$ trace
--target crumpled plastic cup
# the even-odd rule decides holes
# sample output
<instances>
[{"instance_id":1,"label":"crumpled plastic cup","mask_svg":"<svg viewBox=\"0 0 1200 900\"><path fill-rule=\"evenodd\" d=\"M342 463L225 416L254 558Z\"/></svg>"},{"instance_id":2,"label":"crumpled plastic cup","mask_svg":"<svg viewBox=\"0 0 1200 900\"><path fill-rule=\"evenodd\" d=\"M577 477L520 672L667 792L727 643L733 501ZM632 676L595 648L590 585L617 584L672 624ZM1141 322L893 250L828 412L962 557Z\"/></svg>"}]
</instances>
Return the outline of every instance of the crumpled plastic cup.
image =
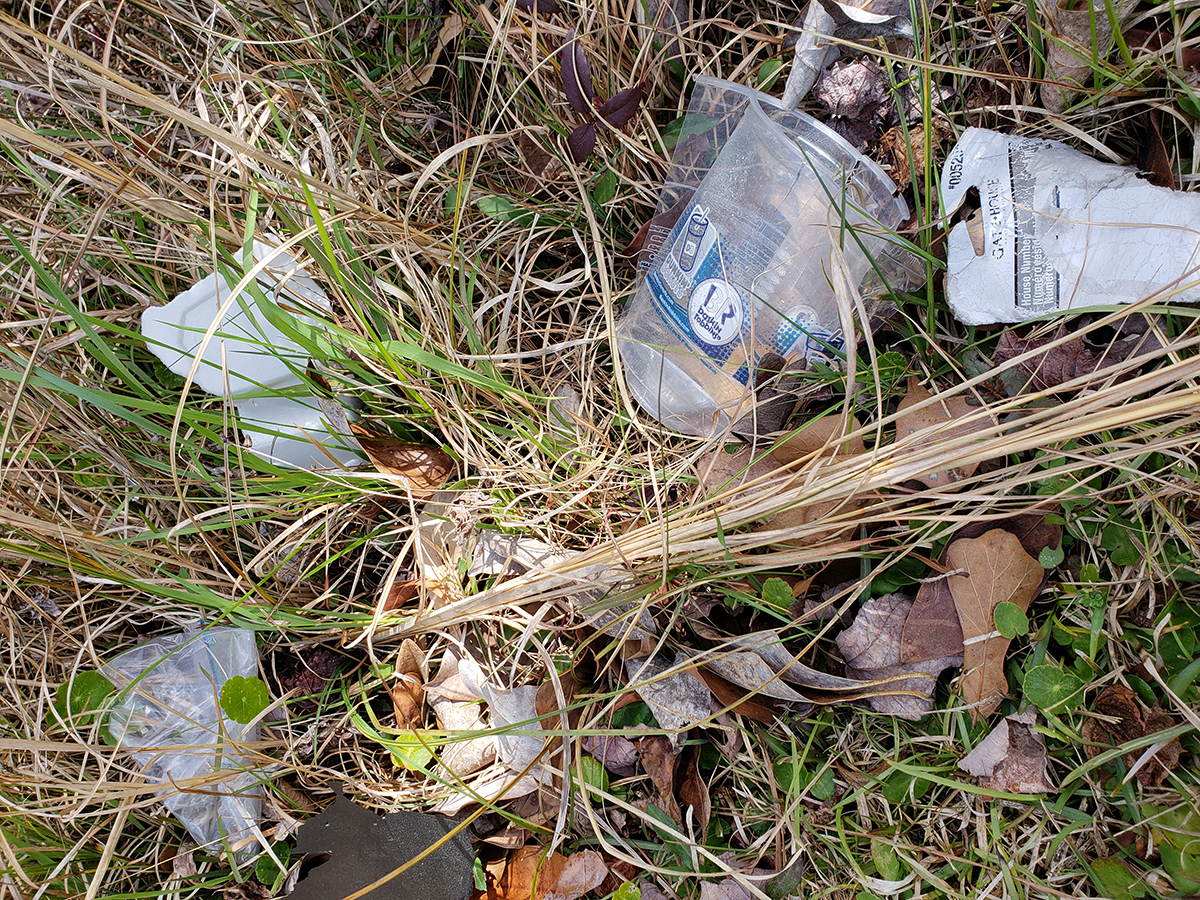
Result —
<instances>
[{"instance_id":1,"label":"crumpled plastic cup","mask_svg":"<svg viewBox=\"0 0 1200 900\"><path fill-rule=\"evenodd\" d=\"M179 819L199 845L214 850L226 843L235 847L255 836L254 826L262 811L256 764L238 750L238 743L258 740L258 727L236 723L221 711L220 691L230 677L256 675L259 661L252 631L231 627L197 628L149 640L107 662L100 671L118 688L117 700L109 711L108 728L112 739L140 765L148 782L167 785L160 796L169 811ZM239 850L238 855L244 859L256 851Z\"/></svg>"},{"instance_id":2,"label":"crumpled plastic cup","mask_svg":"<svg viewBox=\"0 0 1200 900\"><path fill-rule=\"evenodd\" d=\"M923 284L924 265L891 234L908 218L908 207L886 174L824 125L764 94L718 79L699 78L680 137L648 244L647 274L616 330L629 390L644 408L670 428L707 436L724 430L745 413L752 398L757 362L769 354L793 360L833 360L844 346L842 320L834 290L835 246L846 262L840 276L866 297Z\"/></svg>"},{"instance_id":3,"label":"crumpled plastic cup","mask_svg":"<svg viewBox=\"0 0 1200 900\"><path fill-rule=\"evenodd\" d=\"M194 383L215 396L231 396L243 431L249 436L251 452L278 464L303 469L321 469L363 462L358 453L346 445L354 439L331 433L323 419L321 406L296 373L307 366L307 354L298 343L275 326L251 295L244 291L230 302L234 285L221 273L212 273L162 307L150 308L143 314L141 332L151 350L174 372L187 378L199 356ZM270 260L256 281L267 302L281 307L306 308L314 312L329 312L329 299L293 257L257 240L252 247L255 261ZM211 337L205 339L223 307L227 308ZM296 319L314 325L314 320L297 311Z\"/></svg>"}]
</instances>

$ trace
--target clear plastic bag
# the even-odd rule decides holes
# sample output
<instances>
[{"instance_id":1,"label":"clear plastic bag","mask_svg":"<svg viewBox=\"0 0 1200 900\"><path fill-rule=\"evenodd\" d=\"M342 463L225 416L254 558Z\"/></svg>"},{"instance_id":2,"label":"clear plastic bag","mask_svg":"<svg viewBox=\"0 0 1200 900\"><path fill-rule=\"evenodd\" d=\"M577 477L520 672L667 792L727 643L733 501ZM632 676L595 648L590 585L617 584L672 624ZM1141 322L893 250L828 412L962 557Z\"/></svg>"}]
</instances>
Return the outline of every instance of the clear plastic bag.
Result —
<instances>
[{"instance_id":1,"label":"clear plastic bag","mask_svg":"<svg viewBox=\"0 0 1200 900\"><path fill-rule=\"evenodd\" d=\"M147 781L169 785L162 793L163 802L199 844L214 850L226 843L233 846L244 845L255 833L254 825L262 810L255 762L237 750L241 742L258 740L258 727L238 724L221 712L220 691L230 677L256 675L258 662L253 632L231 627L194 628L180 633L152 639L111 660L101 671L117 687L118 697L109 714L108 728L113 739L142 766ZM252 849L238 851L242 858L256 852Z\"/></svg>"}]
</instances>

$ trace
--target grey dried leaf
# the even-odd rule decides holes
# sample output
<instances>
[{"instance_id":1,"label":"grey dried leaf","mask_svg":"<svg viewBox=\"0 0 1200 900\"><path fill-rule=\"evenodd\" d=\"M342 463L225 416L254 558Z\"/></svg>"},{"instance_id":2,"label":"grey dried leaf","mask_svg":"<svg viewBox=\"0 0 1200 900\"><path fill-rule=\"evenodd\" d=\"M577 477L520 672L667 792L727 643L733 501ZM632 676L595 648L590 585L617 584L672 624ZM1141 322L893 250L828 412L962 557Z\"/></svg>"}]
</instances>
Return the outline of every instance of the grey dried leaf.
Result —
<instances>
[{"instance_id":1,"label":"grey dried leaf","mask_svg":"<svg viewBox=\"0 0 1200 900\"><path fill-rule=\"evenodd\" d=\"M557 0L514 0L517 6L527 11L536 11L542 14L548 15L559 12L561 7Z\"/></svg>"},{"instance_id":2,"label":"grey dried leaf","mask_svg":"<svg viewBox=\"0 0 1200 900\"><path fill-rule=\"evenodd\" d=\"M962 655L904 664L900 662L902 626L912 607L912 601L900 593L867 600L860 610L853 624L837 636L838 646L847 664L846 677L866 681L877 681L884 678L896 679L867 699L871 707L879 712L911 720L918 720L932 709L932 692L938 676L945 668L962 664Z\"/></svg>"},{"instance_id":3,"label":"grey dried leaf","mask_svg":"<svg viewBox=\"0 0 1200 900\"><path fill-rule=\"evenodd\" d=\"M622 778L632 777L636 773L638 762L638 754L636 745L623 735L611 734L584 737L581 743L584 750L589 753L611 773Z\"/></svg>"},{"instance_id":4,"label":"grey dried leaf","mask_svg":"<svg viewBox=\"0 0 1200 900\"><path fill-rule=\"evenodd\" d=\"M728 681L738 686L774 699L811 706L805 697L783 683L778 673L774 670L756 653L746 652L727 652L715 651L713 655L700 658L706 667Z\"/></svg>"},{"instance_id":5,"label":"grey dried leaf","mask_svg":"<svg viewBox=\"0 0 1200 900\"><path fill-rule=\"evenodd\" d=\"M1006 717L966 756L958 764L959 768L979 778L981 786L991 789L1016 793L1041 793L1055 790L1047 774L1047 752L1043 738L1035 729L1037 713L1035 707L1029 707L1025 712Z\"/></svg>"},{"instance_id":6,"label":"grey dried leaf","mask_svg":"<svg viewBox=\"0 0 1200 900\"><path fill-rule=\"evenodd\" d=\"M632 659L625 661L630 689L635 690L648 705L662 728L673 733L673 740L702 720L709 718L711 691L693 674L687 670L691 665L686 655L681 653L671 662L661 656Z\"/></svg>"}]
</instances>

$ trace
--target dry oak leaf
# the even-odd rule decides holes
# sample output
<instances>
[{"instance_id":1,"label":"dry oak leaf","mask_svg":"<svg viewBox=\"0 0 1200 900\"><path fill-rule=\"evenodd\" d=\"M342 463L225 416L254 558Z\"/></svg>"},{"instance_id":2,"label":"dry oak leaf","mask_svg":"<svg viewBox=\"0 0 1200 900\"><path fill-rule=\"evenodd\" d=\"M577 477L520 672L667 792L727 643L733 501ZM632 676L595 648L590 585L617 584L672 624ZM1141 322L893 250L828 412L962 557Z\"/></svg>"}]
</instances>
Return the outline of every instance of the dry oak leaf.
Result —
<instances>
[{"instance_id":1,"label":"dry oak leaf","mask_svg":"<svg viewBox=\"0 0 1200 900\"><path fill-rule=\"evenodd\" d=\"M906 663L956 654L962 652L962 630L946 578L925 580L918 590L913 609L905 623L900 658ZM1048 504L1035 511L998 521L968 524L956 534L956 539L977 538L990 531L999 528L1017 537L1026 553L1037 560L1045 548L1058 548L1062 540L1062 526L1047 521L1047 516L1060 510L1057 504ZM938 563L946 567L946 555L944 551Z\"/></svg>"},{"instance_id":2,"label":"dry oak leaf","mask_svg":"<svg viewBox=\"0 0 1200 900\"><path fill-rule=\"evenodd\" d=\"M699 770L699 764L701 745L694 743L686 746L679 757L675 772L675 793L684 808L690 807L694 819L699 827L698 833L705 833L711 814L711 803L709 791Z\"/></svg>"},{"instance_id":3,"label":"dry oak leaf","mask_svg":"<svg viewBox=\"0 0 1200 900\"><path fill-rule=\"evenodd\" d=\"M1174 726L1175 722L1169 714L1157 706L1147 710L1133 691L1122 685L1115 684L1107 687L1097 698L1093 710L1105 719L1087 719L1082 729L1082 736L1087 743L1086 750L1089 759L1103 752L1114 743L1121 744ZM1147 787L1157 787L1166 782L1171 771L1178 766L1182 752L1179 740L1175 738L1159 748L1152 759L1143 762L1136 775L1139 782ZM1143 751L1125 753L1123 759L1127 772L1137 766Z\"/></svg>"},{"instance_id":4,"label":"dry oak leaf","mask_svg":"<svg viewBox=\"0 0 1200 900\"><path fill-rule=\"evenodd\" d=\"M526 846L517 850L509 857L487 866L485 870L486 890L473 893L473 900L575 900L600 885L608 872L600 854L594 851L583 851L566 857L556 852L545 854L538 846Z\"/></svg>"},{"instance_id":5,"label":"dry oak leaf","mask_svg":"<svg viewBox=\"0 0 1200 900\"><path fill-rule=\"evenodd\" d=\"M680 810L674 796L675 770L678 760L670 740L660 735L652 735L637 741L639 759L655 787L658 794L658 805L674 822L681 822Z\"/></svg>"},{"instance_id":6,"label":"dry oak leaf","mask_svg":"<svg viewBox=\"0 0 1200 900\"><path fill-rule=\"evenodd\" d=\"M963 632L946 577L925 580L920 586L912 609L903 624L900 658L903 663L915 663L923 660L961 654L963 650ZM940 561L944 566L945 558L944 552Z\"/></svg>"},{"instance_id":7,"label":"dry oak leaf","mask_svg":"<svg viewBox=\"0 0 1200 900\"><path fill-rule=\"evenodd\" d=\"M948 460L963 456L968 449L958 443L961 438L991 430L996 424L996 419L989 414L980 415L981 409L970 404L965 396L957 395L934 401L934 396L923 387L915 376L910 376L907 393L898 406L896 423L897 443L907 442L896 454L899 459L925 454L925 448L946 444L957 444L950 451L941 454L941 458ZM963 464L952 464L912 476L914 480L930 488L944 488L971 476L980 464L976 461ZM908 440L916 435L917 440Z\"/></svg>"},{"instance_id":8,"label":"dry oak leaf","mask_svg":"<svg viewBox=\"0 0 1200 900\"><path fill-rule=\"evenodd\" d=\"M454 471L454 459L438 447L403 442L389 435L379 435L355 423L350 423L350 430L379 473L399 478L417 499L426 499L446 484Z\"/></svg>"},{"instance_id":9,"label":"dry oak leaf","mask_svg":"<svg viewBox=\"0 0 1200 900\"><path fill-rule=\"evenodd\" d=\"M1007 716L965 757L958 764L959 768L979 778L981 787L1015 793L1042 793L1055 790L1047 774L1047 751L1041 734L1036 731L1036 708L1030 707L1023 713Z\"/></svg>"},{"instance_id":10,"label":"dry oak leaf","mask_svg":"<svg viewBox=\"0 0 1200 900\"><path fill-rule=\"evenodd\" d=\"M1008 690L1004 669L1005 654L1010 642L994 628L994 610L999 603L1007 601L1026 611L1040 587L1044 572L1042 566L1024 550L1019 539L1007 531L995 529L975 539L960 539L951 543L946 552L947 565L961 573L951 575L946 579L962 626L964 650L963 674L960 689L975 721L993 713Z\"/></svg>"},{"instance_id":11,"label":"dry oak leaf","mask_svg":"<svg viewBox=\"0 0 1200 900\"><path fill-rule=\"evenodd\" d=\"M837 643L845 661L847 677L862 681L874 681L885 678L895 678L885 686L874 687L866 699L871 707L878 712L910 720L918 720L932 709L932 692L938 677L945 668L961 664L963 658L957 655L919 661L911 664L901 663L900 652L902 626L914 604L902 594L896 593L868 600L861 608L852 625L838 634Z\"/></svg>"},{"instance_id":12,"label":"dry oak leaf","mask_svg":"<svg viewBox=\"0 0 1200 900\"><path fill-rule=\"evenodd\" d=\"M422 727L423 721L425 670L425 656L417 644L410 639L405 639L400 646L394 666L396 680L388 686L395 712L398 729L410 730Z\"/></svg>"}]
</instances>

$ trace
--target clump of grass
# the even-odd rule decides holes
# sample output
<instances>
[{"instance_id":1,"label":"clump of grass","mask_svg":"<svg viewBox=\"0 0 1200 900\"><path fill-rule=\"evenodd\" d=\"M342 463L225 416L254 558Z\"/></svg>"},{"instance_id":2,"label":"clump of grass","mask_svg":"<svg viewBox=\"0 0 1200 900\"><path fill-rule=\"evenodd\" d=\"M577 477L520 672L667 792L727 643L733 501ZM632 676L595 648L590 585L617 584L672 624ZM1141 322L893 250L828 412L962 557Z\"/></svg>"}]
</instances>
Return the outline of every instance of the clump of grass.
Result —
<instances>
[{"instance_id":1,"label":"clump of grass","mask_svg":"<svg viewBox=\"0 0 1200 900\"><path fill-rule=\"evenodd\" d=\"M204 617L255 629L266 660L320 645L340 654L342 679L287 699L255 752L286 782L319 799L337 779L381 805L421 806L456 789L396 764L405 736L391 726L384 677L399 638L418 637L434 659L451 637L491 649L496 677L537 683L552 670L587 673L574 739L608 724L623 688L617 642L579 627L595 611L594 579L618 570L626 580L600 604L663 623L661 647L684 648L687 601L706 591L741 622L793 628L791 613L761 602L766 577L840 575L913 584L956 525L1058 502L1068 536L1063 569L1031 611L1037 631L1010 652L1010 684L1050 657L1085 681L1088 698L1118 678L1192 722L1197 611L1197 331L1190 310L1160 308L1164 348L1067 393L1005 394L985 364L994 334L957 325L932 282L921 297L904 297L895 331L863 351L828 412L858 414L869 453L802 469L785 488L701 497L691 468L708 444L665 432L623 401L607 339L635 275L620 253L652 211L693 72L752 82L773 73L790 8L727 4L667 36L653 27L665 14L607 4L535 16L511 5L452 8L435 17L420 3L366 10L265 2L212 9L145 1L72 13L30 4L0 19L4 228L13 252L5 268L0 379L5 528L0 543L6 635L0 878L19 897L129 896L173 888L214 892L239 878L216 853L198 852L195 877L163 871L159 850L183 835L94 720L63 721L54 711L56 687L142 639ZM804 895L865 896L908 878L899 896L1096 896L1105 893L1091 863L1121 853L1155 810L1194 803L1195 773L1186 768L1152 791L1088 760L1079 732L1086 701L1046 726L1060 796L1037 803L1005 800L968 782L954 764L985 732L944 692L934 714L915 725L841 706L768 726L733 716L725 753L705 752L714 815L706 834L666 827L629 793L582 793L592 817L529 824L569 848L601 845L685 897L721 873L723 852L778 866L801 859ZM397 609L380 612L380 592L411 577L422 502L372 471L313 474L276 469L244 451L230 411L166 371L138 337L139 315L269 235L308 265L334 303L327 329L306 348L336 391L361 401L363 417L400 438L442 445L459 463L458 488L481 492L483 526L537 537L577 553L551 571L499 583L479 578L451 605L423 588ZM1161 50L1130 49L1124 66L1098 66L1094 88L1057 120L1036 109L1042 37L1025 4L937 4L918 19L914 55L881 48L879 58L924 100L924 114L1130 152L1149 108L1165 110L1164 143L1181 184L1192 181L1190 90L1170 61L1190 38L1182 26ZM559 85L555 49L574 25L606 96L644 81L647 101L628 131L606 131L588 163L571 164L564 139L576 123ZM997 422L985 438L918 447L891 441L902 377L877 378L869 363L887 354L947 396L964 393ZM749 527L774 512L869 494L866 507L843 515L858 541L837 538L828 520L769 533ZM953 492L903 487L948 459L988 464ZM936 244L936 155L914 200L922 248ZM579 394L578 429L555 429L550 410L565 387ZM1129 865L1163 896L1177 886L1152 854ZM832 627L799 624L815 661L829 662ZM1158 666L1182 708L1138 665L1144 656ZM934 85L956 91L935 111ZM293 788L273 787L285 811Z\"/></svg>"}]
</instances>

